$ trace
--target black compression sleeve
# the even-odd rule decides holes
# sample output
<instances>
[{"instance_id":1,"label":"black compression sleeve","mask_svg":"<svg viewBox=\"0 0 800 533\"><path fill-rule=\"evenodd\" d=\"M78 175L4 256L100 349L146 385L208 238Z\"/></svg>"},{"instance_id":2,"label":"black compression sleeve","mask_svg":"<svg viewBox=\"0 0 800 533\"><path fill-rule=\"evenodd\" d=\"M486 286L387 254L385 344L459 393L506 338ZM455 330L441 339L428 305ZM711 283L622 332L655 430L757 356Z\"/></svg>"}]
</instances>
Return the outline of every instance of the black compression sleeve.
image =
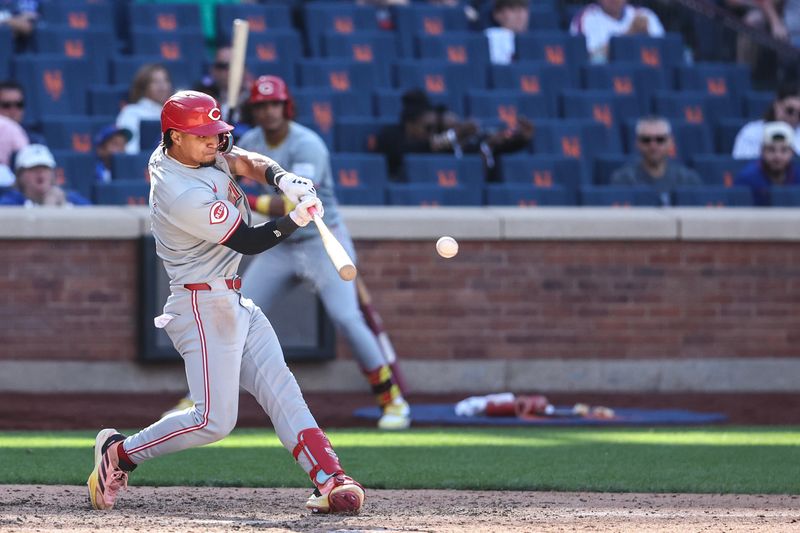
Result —
<instances>
[{"instance_id":1,"label":"black compression sleeve","mask_svg":"<svg viewBox=\"0 0 800 533\"><path fill-rule=\"evenodd\" d=\"M265 179L268 185L271 185L277 187L280 180L287 172L279 165L274 161L269 164L265 170Z\"/></svg>"},{"instance_id":2,"label":"black compression sleeve","mask_svg":"<svg viewBox=\"0 0 800 533\"><path fill-rule=\"evenodd\" d=\"M247 255L252 255L260 253L278 244L294 232L298 227L290 217L287 215L277 219L252 227L242 224L235 231L224 244L235 251Z\"/></svg>"}]
</instances>

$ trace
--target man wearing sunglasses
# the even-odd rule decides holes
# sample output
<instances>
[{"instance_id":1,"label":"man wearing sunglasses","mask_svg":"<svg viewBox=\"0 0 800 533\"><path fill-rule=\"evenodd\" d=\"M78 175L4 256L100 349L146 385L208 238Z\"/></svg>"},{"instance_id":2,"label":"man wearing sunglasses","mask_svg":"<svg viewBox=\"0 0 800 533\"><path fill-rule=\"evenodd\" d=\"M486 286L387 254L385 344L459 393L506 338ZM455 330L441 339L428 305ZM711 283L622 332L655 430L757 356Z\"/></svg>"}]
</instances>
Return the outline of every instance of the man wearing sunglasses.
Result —
<instances>
[{"instance_id":1,"label":"man wearing sunglasses","mask_svg":"<svg viewBox=\"0 0 800 533\"><path fill-rule=\"evenodd\" d=\"M640 118L636 126L636 144L639 155L639 159L618 169L612 174L611 185L651 186L659 193L662 205L667 206L672 205L671 193L676 187L702 185L702 181L696 172L675 161L671 156L674 152L674 142L669 121L662 117L654 116Z\"/></svg>"},{"instance_id":2,"label":"man wearing sunglasses","mask_svg":"<svg viewBox=\"0 0 800 533\"><path fill-rule=\"evenodd\" d=\"M44 137L23 124L26 104L23 89L21 85L14 81L9 80L0 82L0 115L9 118L18 124L24 129L30 143L33 144L46 144Z\"/></svg>"},{"instance_id":3,"label":"man wearing sunglasses","mask_svg":"<svg viewBox=\"0 0 800 533\"><path fill-rule=\"evenodd\" d=\"M736 185L742 185L750 188L753 196L754 205L761 206L771 206L771 191L772 187L795 186L800 185L800 177L797 166L793 162L796 153L793 148L795 140L795 133L792 127L784 122L767 122L764 126L764 134L761 146L760 159L745 166L736 177Z\"/></svg>"}]
</instances>

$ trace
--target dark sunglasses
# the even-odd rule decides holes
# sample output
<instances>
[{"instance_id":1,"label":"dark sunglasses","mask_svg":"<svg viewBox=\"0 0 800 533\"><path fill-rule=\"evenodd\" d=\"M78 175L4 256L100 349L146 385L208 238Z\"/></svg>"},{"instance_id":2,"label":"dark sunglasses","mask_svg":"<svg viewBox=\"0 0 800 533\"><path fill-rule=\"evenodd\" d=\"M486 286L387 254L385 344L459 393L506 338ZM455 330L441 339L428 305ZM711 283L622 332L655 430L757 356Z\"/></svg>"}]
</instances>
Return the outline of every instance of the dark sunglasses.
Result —
<instances>
[{"instance_id":1,"label":"dark sunglasses","mask_svg":"<svg viewBox=\"0 0 800 533\"><path fill-rule=\"evenodd\" d=\"M225 70L229 68L229 63L225 62L215 62L213 65L214 68L222 70Z\"/></svg>"},{"instance_id":2,"label":"dark sunglasses","mask_svg":"<svg viewBox=\"0 0 800 533\"><path fill-rule=\"evenodd\" d=\"M6 109L10 109L15 107L18 109L22 109L26 106L24 100L20 100L18 101L10 101L0 102L0 108Z\"/></svg>"},{"instance_id":3,"label":"dark sunglasses","mask_svg":"<svg viewBox=\"0 0 800 533\"><path fill-rule=\"evenodd\" d=\"M800 108L798 108L791 106L785 106L783 109L784 113L788 114L789 115L796 116L800 115Z\"/></svg>"},{"instance_id":4,"label":"dark sunglasses","mask_svg":"<svg viewBox=\"0 0 800 533\"><path fill-rule=\"evenodd\" d=\"M649 136L644 135L642 136L638 136L638 141L644 144L649 144L653 142L660 145L666 143L668 137L663 135Z\"/></svg>"}]
</instances>

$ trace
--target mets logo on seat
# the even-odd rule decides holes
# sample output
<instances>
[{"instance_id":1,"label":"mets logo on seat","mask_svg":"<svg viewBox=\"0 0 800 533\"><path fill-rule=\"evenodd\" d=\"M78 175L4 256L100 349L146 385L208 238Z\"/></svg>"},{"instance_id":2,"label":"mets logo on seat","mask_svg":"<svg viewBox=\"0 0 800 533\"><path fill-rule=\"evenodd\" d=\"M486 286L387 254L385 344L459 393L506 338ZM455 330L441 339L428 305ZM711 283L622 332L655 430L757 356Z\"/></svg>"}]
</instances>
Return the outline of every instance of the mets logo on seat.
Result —
<instances>
[{"instance_id":1,"label":"mets logo on seat","mask_svg":"<svg viewBox=\"0 0 800 533\"><path fill-rule=\"evenodd\" d=\"M64 89L64 84L62 72L60 69L55 70L45 70L43 74L43 80L46 91L52 100L58 100L60 99Z\"/></svg>"}]
</instances>

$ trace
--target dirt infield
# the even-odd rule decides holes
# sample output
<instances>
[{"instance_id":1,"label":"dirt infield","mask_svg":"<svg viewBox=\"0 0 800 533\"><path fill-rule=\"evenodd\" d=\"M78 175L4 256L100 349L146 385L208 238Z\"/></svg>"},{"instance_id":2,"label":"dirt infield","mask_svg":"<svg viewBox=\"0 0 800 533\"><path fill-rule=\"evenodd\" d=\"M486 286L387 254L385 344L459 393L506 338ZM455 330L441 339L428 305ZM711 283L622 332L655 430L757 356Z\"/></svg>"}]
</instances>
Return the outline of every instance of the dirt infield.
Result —
<instances>
[{"instance_id":1,"label":"dirt infield","mask_svg":"<svg viewBox=\"0 0 800 533\"><path fill-rule=\"evenodd\" d=\"M425 490L415 491L371 490L361 515L354 516L333 516L309 515L302 506L308 492L301 489L189 488L176 487L158 488L132 487L121 496L116 509L107 513L89 510L85 486L0 486L0 532L60 531L65 532L113 531L126 532L156 531L176 533L206 531L344 532L348 531L415 532L465 532L494 531L511 533L537 531L657 531L664 532L709 531L787 532L800 529L800 496L773 496L511 492L489 492Z\"/></svg>"}]
</instances>

